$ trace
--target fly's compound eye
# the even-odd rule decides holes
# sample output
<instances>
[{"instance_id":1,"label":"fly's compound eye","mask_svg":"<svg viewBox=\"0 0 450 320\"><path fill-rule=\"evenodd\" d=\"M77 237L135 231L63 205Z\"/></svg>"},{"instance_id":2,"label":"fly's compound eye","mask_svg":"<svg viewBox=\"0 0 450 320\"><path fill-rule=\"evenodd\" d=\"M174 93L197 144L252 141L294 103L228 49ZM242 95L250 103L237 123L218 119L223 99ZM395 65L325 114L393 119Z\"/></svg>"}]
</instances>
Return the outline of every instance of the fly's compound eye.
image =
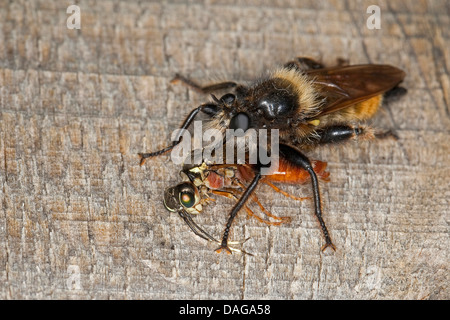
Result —
<instances>
[{"instance_id":1,"label":"fly's compound eye","mask_svg":"<svg viewBox=\"0 0 450 320\"><path fill-rule=\"evenodd\" d=\"M250 125L250 120L249 116L245 113L238 113L230 120L230 124L229 127L234 130L241 129L245 132L249 129Z\"/></svg>"},{"instance_id":2,"label":"fly's compound eye","mask_svg":"<svg viewBox=\"0 0 450 320\"><path fill-rule=\"evenodd\" d=\"M194 192L190 191L182 191L179 196L180 202L183 206L187 208L191 208L195 203L195 196Z\"/></svg>"}]
</instances>

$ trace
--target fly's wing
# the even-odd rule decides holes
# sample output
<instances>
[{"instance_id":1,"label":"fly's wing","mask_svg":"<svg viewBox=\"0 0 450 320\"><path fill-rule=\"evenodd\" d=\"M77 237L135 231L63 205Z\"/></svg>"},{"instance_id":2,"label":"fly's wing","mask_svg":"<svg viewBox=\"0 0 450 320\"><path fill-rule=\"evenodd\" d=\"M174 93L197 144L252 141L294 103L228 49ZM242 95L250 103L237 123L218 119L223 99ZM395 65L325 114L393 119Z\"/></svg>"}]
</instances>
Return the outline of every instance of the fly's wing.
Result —
<instances>
[{"instance_id":1,"label":"fly's wing","mask_svg":"<svg viewBox=\"0 0 450 320\"><path fill-rule=\"evenodd\" d=\"M314 84L318 90L320 95L325 101L321 110L315 117L329 114L384 93L399 84L405 78L405 72L395 67L388 65L353 65L355 66L338 67L310 70L305 73L313 79Z\"/></svg>"}]
</instances>

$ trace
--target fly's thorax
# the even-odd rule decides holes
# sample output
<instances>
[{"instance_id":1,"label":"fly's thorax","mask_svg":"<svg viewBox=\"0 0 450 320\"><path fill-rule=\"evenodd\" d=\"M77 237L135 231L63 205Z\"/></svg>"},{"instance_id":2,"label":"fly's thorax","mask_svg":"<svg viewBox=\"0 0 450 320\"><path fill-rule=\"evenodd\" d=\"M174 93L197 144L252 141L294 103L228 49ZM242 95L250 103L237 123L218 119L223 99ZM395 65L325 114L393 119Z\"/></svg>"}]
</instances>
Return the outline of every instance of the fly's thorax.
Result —
<instances>
[{"instance_id":1,"label":"fly's thorax","mask_svg":"<svg viewBox=\"0 0 450 320\"><path fill-rule=\"evenodd\" d=\"M288 129L302 119L306 119L317 113L317 109L320 104L316 90L313 85L311 80L304 74L294 69L284 68L273 71L270 77L260 80L248 89L246 96L240 99L239 104L242 108L249 115L252 128L271 128L283 130ZM236 112L244 112L237 108Z\"/></svg>"}]
</instances>

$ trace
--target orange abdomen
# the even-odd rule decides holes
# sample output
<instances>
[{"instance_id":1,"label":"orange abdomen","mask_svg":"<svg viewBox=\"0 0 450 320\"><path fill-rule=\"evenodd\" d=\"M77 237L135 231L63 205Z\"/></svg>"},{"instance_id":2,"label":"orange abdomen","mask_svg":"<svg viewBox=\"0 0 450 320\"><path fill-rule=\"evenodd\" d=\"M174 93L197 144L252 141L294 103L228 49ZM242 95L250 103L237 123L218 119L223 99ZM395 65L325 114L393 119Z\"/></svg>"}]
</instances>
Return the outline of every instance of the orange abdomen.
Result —
<instances>
[{"instance_id":1,"label":"orange abdomen","mask_svg":"<svg viewBox=\"0 0 450 320\"><path fill-rule=\"evenodd\" d=\"M290 184L303 184L310 179L309 173L305 170L301 168L292 165L288 162L281 158L280 157L278 170L273 173L274 174L264 176L262 181L268 181L277 183ZM313 160L312 162L313 168L318 177L328 182L330 173L326 171L327 163L325 162ZM242 179L247 182L249 182L253 179L254 175L253 171L251 167L247 165L242 165L238 167L241 178Z\"/></svg>"},{"instance_id":2,"label":"orange abdomen","mask_svg":"<svg viewBox=\"0 0 450 320\"><path fill-rule=\"evenodd\" d=\"M287 184L302 184L309 181L310 177L309 173L305 170L301 168L292 165L286 161L281 158L279 163L279 167L277 171L271 175L266 176L265 179L272 182L277 182ZM329 172L325 171L327 166L327 162L317 161L312 161L313 168L315 172L321 179L325 180L329 180Z\"/></svg>"}]
</instances>

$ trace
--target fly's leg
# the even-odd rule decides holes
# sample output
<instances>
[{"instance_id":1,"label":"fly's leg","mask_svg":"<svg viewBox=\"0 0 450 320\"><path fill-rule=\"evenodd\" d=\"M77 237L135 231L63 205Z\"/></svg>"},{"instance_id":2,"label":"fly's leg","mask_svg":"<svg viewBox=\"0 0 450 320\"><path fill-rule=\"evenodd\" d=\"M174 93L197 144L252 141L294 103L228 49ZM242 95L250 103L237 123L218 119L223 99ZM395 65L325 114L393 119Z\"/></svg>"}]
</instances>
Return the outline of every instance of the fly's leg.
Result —
<instances>
[{"instance_id":1,"label":"fly's leg","mask_svg":"<svg viewBox=\"0 0 450 320\"><path fill-rule=\"evenodd\" d=\"M322 233L325 239L325 244L321 247L323 252L327 247L331 247L334 250L336 250L322 216L322 206L319 188L319 185L317 177L313 169L313 167L309 159L298 150L292 147L286 145L280 144L280 154L288 161L294 166L298 166L302 168L308 172L311 178L315 211L315 214L318 220L322 230Z\"/></svg>"},{"instance_id":2,"label":"fly's leg","mask_svg":"<svg viewBox=\"0 0 450 320\"><path fill-rule=\"evenodd\" d=\"M215 91L222 90L231 89L236 87L239 85L236 83L231 81L227 81L214 84L206 86L201 86L195 82L181 75L177 74L173 77L175 78L171 80L170 84L175 84L179 83L184 85L189 88L199 93L204 94L210 93Z\"/></svg>"},{"instance_id":3,"label":"fly's leg","mask_svg":"<svg viewBox=\"0 0 450 320\"><path fill-rule=\"evenodd\" d=\"M294 59L294 60L287 63L283 66L286 68L292 69L292 68L296 69L300 71L304 71L318 69L323 69L324 65L310 58L304 57L298 57Z\"/></svg>"},{"instance_id":4,"label":"fly's leg","mask_svg":"<svg viewBox=\"0 0 450 320\"><path fill-rule=\"evenodd\" d=\"M230 213L230 215L226 225L225 230L223 234L222 241L220 247L215 251L219 253L223 250L231 255L231 251L228 245L228 239L232 224L239 211L240 211L256 188L262 176L261 174L261 170L258 170L255 174L255 176L252 181L244 192L241 197L235 205Z\"/></svg>"},{"instance_id":5,"label":"fly's leg","mask_svg":"<svg viewBox=\"0 0 450 320\"><path fill-rule=\"evenodd\" d=\"M148 153L137 153L140 157L140 165L142 166L145 162L147 158L152 157L158 156L170 151L182 141L183 130L185 130L189 127L196 117L200 111L204 112L208 114L212 114L219 111L220 107L215 104L211 103L200 105L200 106L192 110L188 116L185 119L175 139L171 145L160 150L154 152Z\"/></svg>"},{"instance_id":6,"label":"fly's leg","mask_svg":"<svg viewBox=\"0 0 450 320\"><path fill-rule=\"evenodd\" d=\"M319 144L328 144L344 142L351 139L366 140L370 140L375 138L380 139L392 138L396 140L399 138L393 130L389 130L382 132L376 131L373 128L365 126L338 125L333 126L326 127L316 132L320 138L319 139Z\"/></svg>"}]
</instances>

